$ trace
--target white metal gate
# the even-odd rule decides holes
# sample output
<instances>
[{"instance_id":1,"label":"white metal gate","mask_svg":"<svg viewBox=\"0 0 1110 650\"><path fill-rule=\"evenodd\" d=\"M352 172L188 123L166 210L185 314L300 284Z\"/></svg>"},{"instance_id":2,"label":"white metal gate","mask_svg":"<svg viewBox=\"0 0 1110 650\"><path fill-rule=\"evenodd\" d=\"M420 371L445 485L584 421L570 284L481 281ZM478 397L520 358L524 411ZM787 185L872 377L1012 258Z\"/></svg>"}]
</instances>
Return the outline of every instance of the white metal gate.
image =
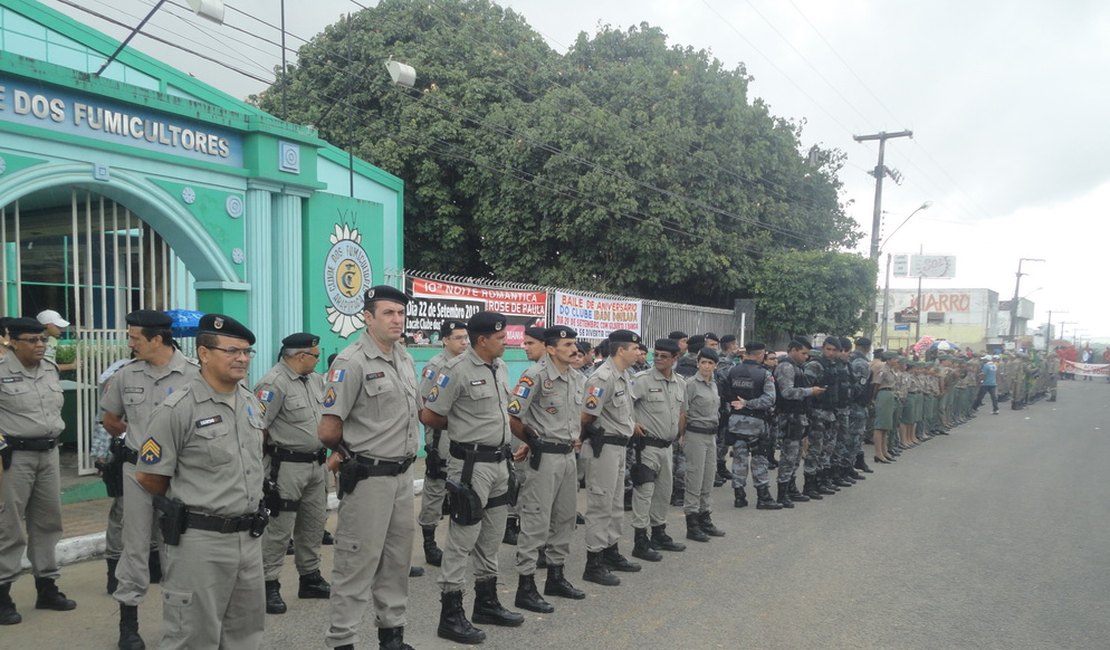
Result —
<instances>
[{"instance_id":1,"label":"white metal gate","mask_svg":"<svg viewBox=\"0 0 1110 650\"><path fill-rule=\"evenodd\" d=\"M32 195L0 209L0 312L15 316L24 315L33 317L36 313L24 313L24 304L34 304L34 292L64 288L64 305L38 306L57 310L72 323L70 338L78 362L72 382L65 382L68 400L76 401L76 435L79 475L96 473L90 453L92 433L99 418L98 378L110 364L129 355L124 315L135 309L196 309L195 280L163 239L127 207L89 191L76 188L69 190L69 205L56 205L37 209L30 214L20 208ZM57 226L64 219L69 232L63 235L66 265L62 285L28 281L23 271L34 252L35 238L26 233L39 220L48 220Z\"/></svg>"}]
</instances>

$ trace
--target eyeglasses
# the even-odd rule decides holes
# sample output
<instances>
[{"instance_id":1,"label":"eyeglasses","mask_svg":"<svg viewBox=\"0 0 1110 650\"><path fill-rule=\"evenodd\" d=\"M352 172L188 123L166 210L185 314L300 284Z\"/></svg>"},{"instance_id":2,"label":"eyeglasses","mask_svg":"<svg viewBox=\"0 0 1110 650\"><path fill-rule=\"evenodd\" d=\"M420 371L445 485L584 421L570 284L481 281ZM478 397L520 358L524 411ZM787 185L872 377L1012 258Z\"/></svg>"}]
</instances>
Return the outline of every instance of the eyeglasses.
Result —
<instances>
[{"instance_id":1,"label":"eyeglasses","mask_svg":"<svg viewBox=\"0 0 1110 650\"><path fill-rule=\"evenodd\" d=\"M318 359L321 355L323 353L316 353L308 352L306 351L301 353L312 357ZM253 350L251 350L251 354L253 355Z\"/></svg>"},{"instance_id":2,"label":"eyeglasses","mask_svg":"<svg viewBox=\"0 0 1110 650\"><path fill-rule=\"evenodd\" d=\"M23 338L17 337L11 340L24 342L29 343L33 345L40 344L44 344L48 342L48 337L42 336L36 337Z\"/></svg>"},{"instance_id":3,"label":"eyeglasses","mask_svg":"<svg viewBox=\"0 0 1110 650\"><path fill-rule=\"evenodd\" d=\"M233 357L240 356L245 356L249 358L255 356L256 350L252 348L236 348L238 347L225 348L214 346L201 346L211 349L220 351Z\"/></svg>"}]
</instances>

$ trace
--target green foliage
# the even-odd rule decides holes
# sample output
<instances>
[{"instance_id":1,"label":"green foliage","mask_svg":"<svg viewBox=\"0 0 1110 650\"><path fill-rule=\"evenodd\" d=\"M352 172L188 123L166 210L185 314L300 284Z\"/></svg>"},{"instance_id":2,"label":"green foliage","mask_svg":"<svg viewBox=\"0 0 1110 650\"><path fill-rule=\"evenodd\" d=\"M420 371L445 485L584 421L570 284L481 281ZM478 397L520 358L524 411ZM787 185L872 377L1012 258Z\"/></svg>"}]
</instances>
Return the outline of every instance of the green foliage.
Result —
<instances>
[{"instance_id":1,"label":"green foliage","mask_svg":"<svg viewBox=\"0 0 1110 650\"><path fill-rule=\"evenodd\" d=\"M604 26L592 37L582 33L566 56L553 52L519 15L483 0L387 0L327 29L300 51L299 64L286 78L289 120L315 124L324 137L405 180L405 256L410 268L624 293L698 304L726 306L752 282L765 254L782 249L822 250L853 245L860 235L839 204L841 153L817 148L801 153L800 125L771 115L763 101L748 99L748 76L743 66L729 70L706 51L668 45L662 29L644 24L623 31ZM381 64L391 56L416 67L418 90L394 89ZM265 110L280 112L280 86L275 86L256 99Z\"/></svg>"},{"instance_id":2,"label":"green foliage","mask_svg":"<svg viewBox=\"0 0 1110 650\"><path fill-rule=\"evenodd\" d=\"M877 271L876 262L858 255L826 251L780 251L764 257L754 275L752 284L760 333L768 338L815 332L845 335L859 331L863 326Z\"/></svg>"}]
</instances>

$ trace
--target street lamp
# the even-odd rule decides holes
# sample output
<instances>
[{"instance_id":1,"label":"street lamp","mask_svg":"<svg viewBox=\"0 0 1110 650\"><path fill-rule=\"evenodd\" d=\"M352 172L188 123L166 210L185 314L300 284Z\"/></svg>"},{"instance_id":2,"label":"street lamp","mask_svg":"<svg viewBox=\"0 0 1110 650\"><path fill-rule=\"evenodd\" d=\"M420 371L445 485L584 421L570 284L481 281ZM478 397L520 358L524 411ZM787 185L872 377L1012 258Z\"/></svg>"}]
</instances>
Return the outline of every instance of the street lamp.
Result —
<instances>
[{"instance_id":1,"label":"street lamp","mask_svg":"<svg viewBox=\"0 0 1110 650\"><path fill-rule=\"evenodd\" d=\"M1048 310L1048 322L1046 328L1045 336L1046 340L1045 345L1045 353L1048 354L1051 348L1052 332L1052 314L1066 314L1070 312L1063 310Z\"/></svg>"},{"instance_id":2,"label":"street lamp","mask_svg":"<svg viewBox=\"0 0 1110 650\"><path fill-rule=\"evenodd\" d=\"M884 289L882 328L880 336L881 347L886 351L888 340L888 323L889 317L888 313L889 303L889 285L891 258L890 253L887 253ZM884 247L898 230L908 222L914 215L923 210L927 209L932 206L932 201L926 201L908 215L886 238L877 250L879 254ZM870 312L874 312L874 304Z\"/></svg>"},{"instance_id":3,"label":"street lamp","mask_svg":"<svg viewBox=\"0 0 1110 650\"><path fill-rule=\"evenodd\" d=\"M1015 340L1017 328L1017 309L1020 298L1019 297L1020 283L1022 275L1022 265L1024 261L1041 262L1047 261L1039 258L1020 258L1016 278L1015 289L1010 308L1011 313L1010 322L1010 329L1009 336L1011 340Z\"/></svg>"}]
</instances>

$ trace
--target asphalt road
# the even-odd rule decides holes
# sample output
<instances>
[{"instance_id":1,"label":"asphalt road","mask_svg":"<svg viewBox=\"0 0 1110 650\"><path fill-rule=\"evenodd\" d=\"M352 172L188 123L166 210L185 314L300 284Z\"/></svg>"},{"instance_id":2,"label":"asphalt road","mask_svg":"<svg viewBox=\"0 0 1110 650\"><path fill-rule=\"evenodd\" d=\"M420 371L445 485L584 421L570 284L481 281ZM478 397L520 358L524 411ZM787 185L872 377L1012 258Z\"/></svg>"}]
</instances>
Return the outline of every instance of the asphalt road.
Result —
<instances>
[{"instance_id":1,"label":"asphalt road","mask_svg":"<svg viewBox=\"0 0 1110 650\"><path fill-rule=\"evenodd\" d=\"M821 502L799 504L793 511L734 510L726 487L714 490L715 520L729 535L706 544L695 543L636 574L622 574L623 586L609 589L580 581L584 559L580 527L567 576L590 595L584 601L551 600L558 610L550 615L530 614L518 629L487 628L487 648L555 647L574 648L987 648L1109 648L1110 639L1110 483L1106 480L1110 451L1110 386L1103 382L1061 382L1058 403L1041 402L1023 411L989 412L868 475L867 480ZM12 591L25 622L0 630L0 647L115 648L117 606L103 590L103 561L64 567L61 586L80 606L70 613L34 611L32 581L25 575ZM321 648L327 601L300 601L295 598L296 574L290 560L283 581L289 614L268 617L266 648ZM438 617L438 594L432 574L412 580L406 640L418 648L453 647L434 636ZM160 596L155 586L140 616L148 645L156 647ZM516 584L511 547L502 547L501 600L511 608ZM673 509L669 531L678 539L685 534L680 511ZM360 647L377 647L371 614ZM330 573L331 552L325 548L325 576ZM474 598L466 593L468 612Z\"/></svg>"}]
</instances>

